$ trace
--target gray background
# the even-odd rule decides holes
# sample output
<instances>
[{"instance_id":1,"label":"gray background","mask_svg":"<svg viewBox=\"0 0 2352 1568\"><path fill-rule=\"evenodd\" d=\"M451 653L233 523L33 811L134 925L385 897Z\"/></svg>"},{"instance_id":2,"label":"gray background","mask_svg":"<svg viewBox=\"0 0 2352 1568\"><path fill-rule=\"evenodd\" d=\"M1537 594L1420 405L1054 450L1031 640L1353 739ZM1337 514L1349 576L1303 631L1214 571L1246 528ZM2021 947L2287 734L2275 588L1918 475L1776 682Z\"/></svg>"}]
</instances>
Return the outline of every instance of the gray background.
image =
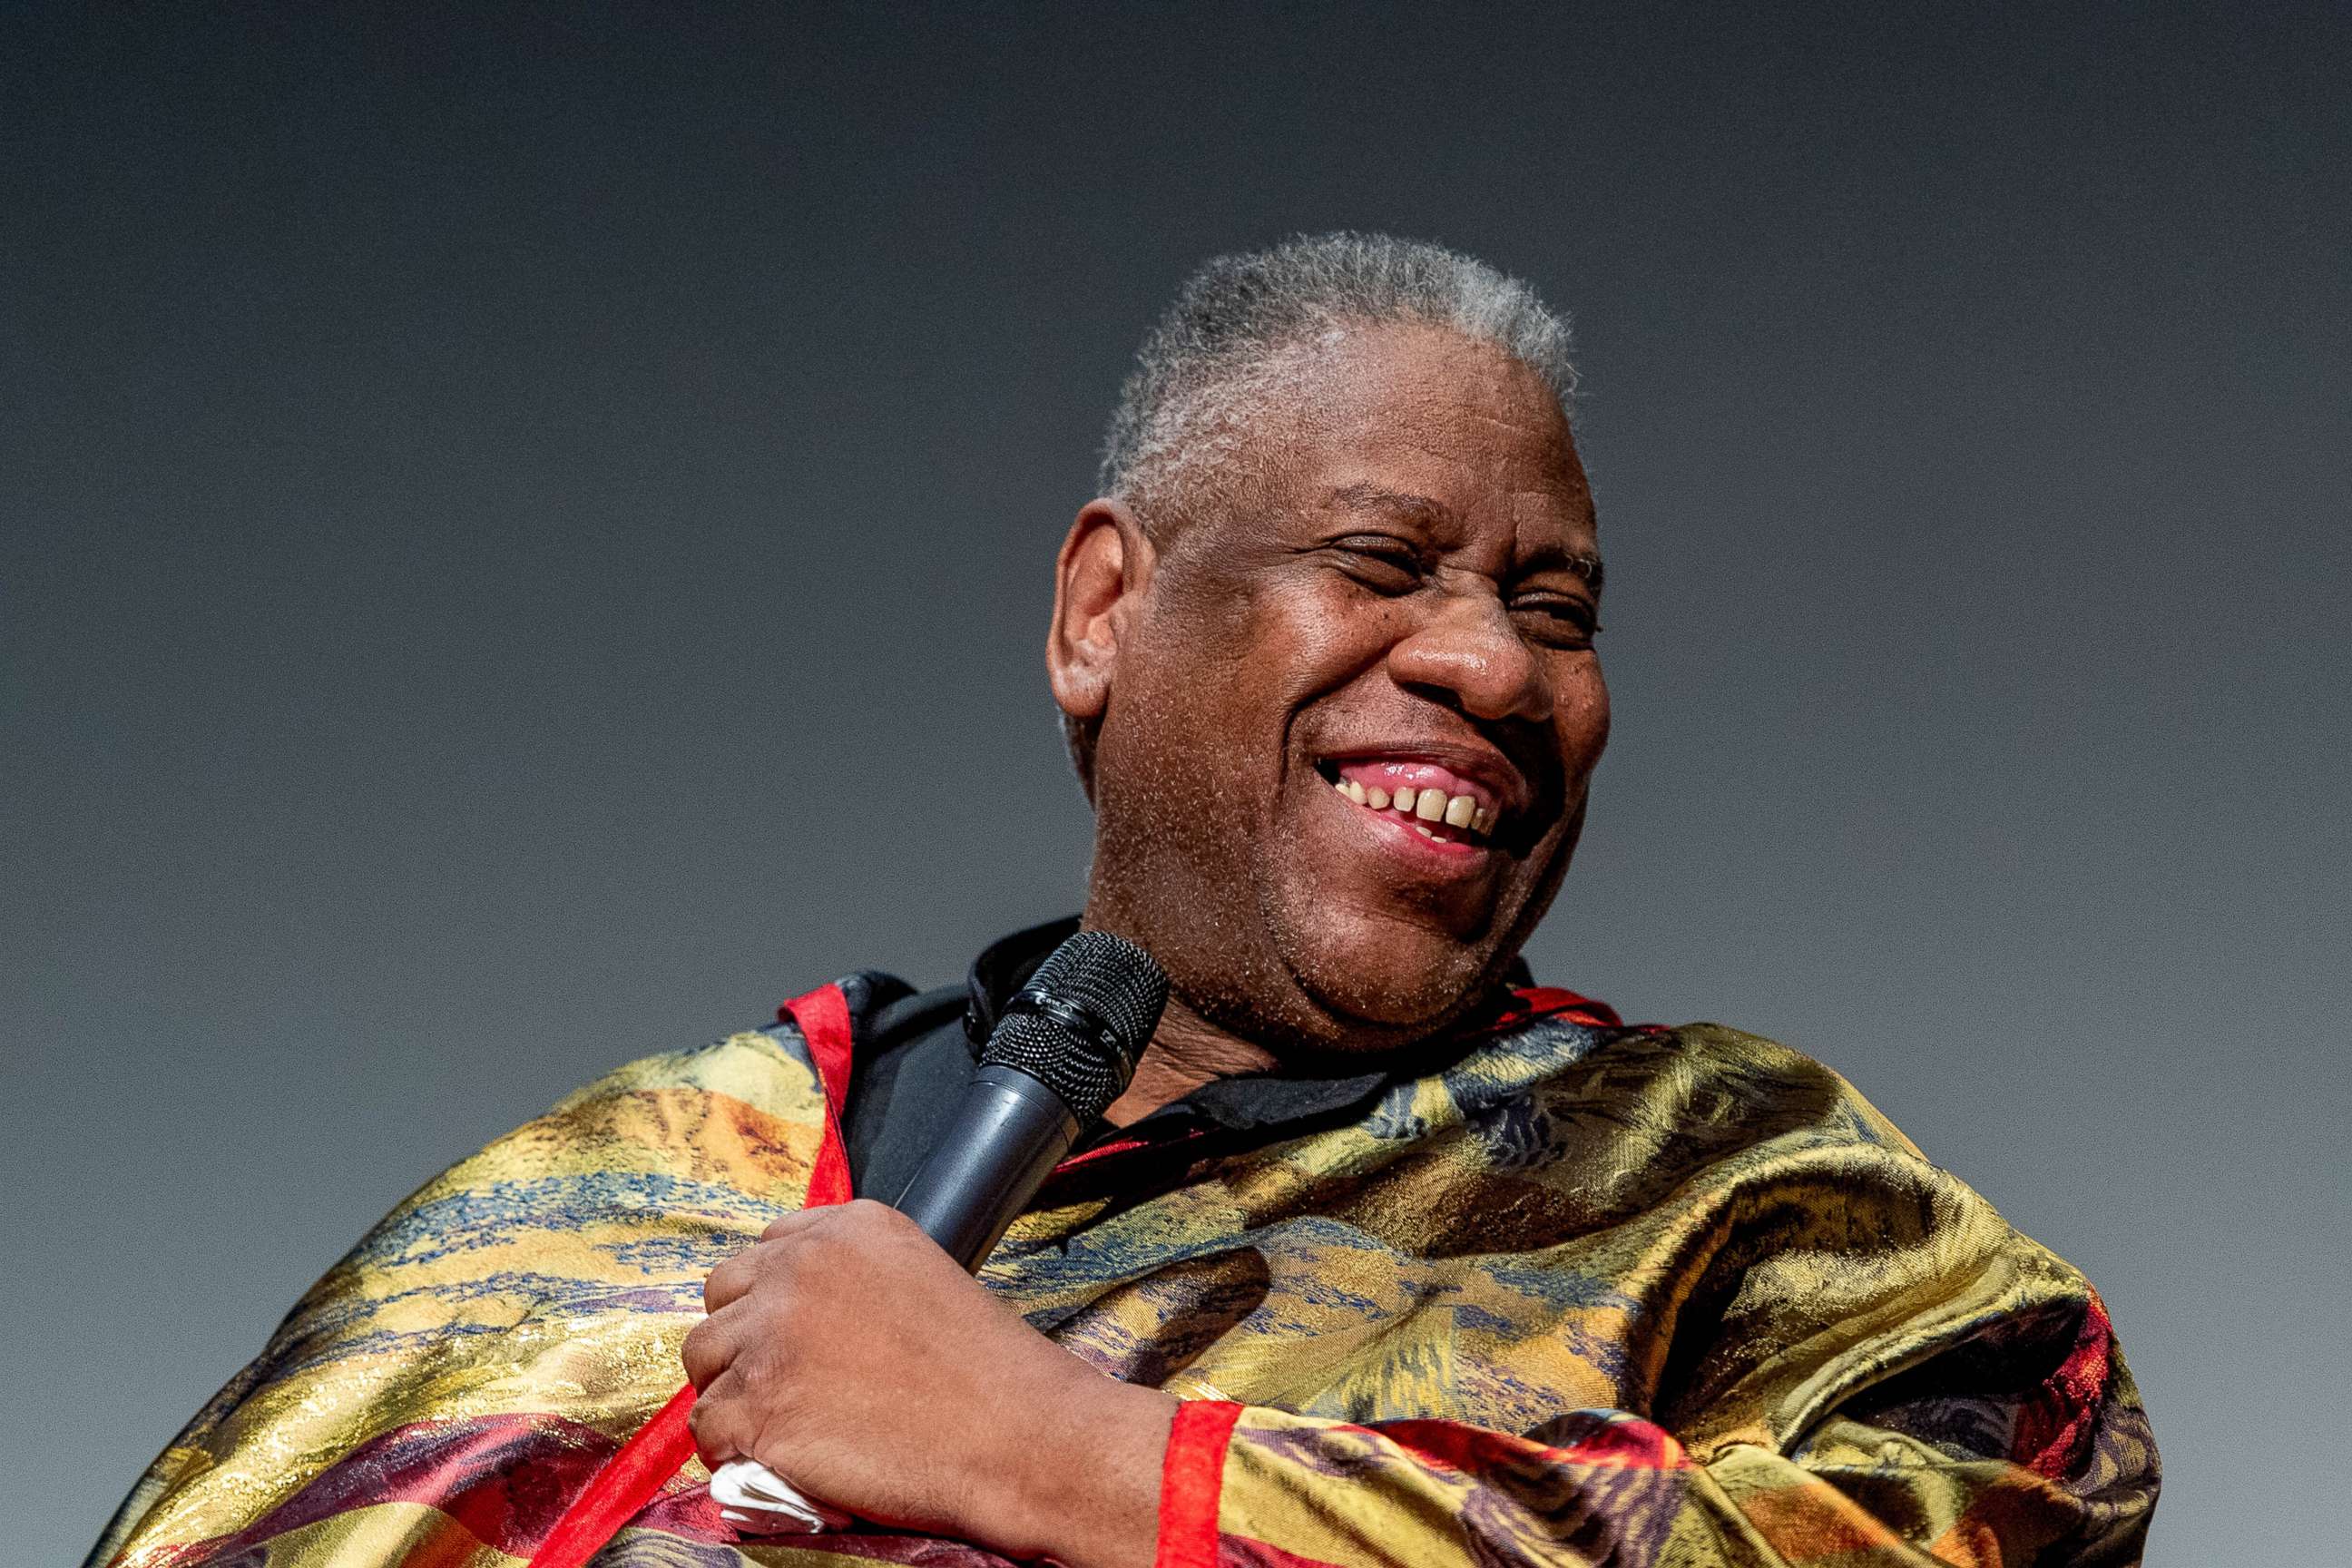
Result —
<instances>
[{"instance_id":1,"label":"gray background","mask_svg":"<svg viewBox=\"0 0 2352 1568\"><path fill-rule=\"evenodd\" d=\"M1577 316L1589 393L1582 426L1612 567L1604 648L1621 717L1578 868L1531 953L1539 971L1654 1020L1724 1019L1794 1042L1843 1070L1932 1152L2099 1282L2151 1405L2171 1477L2151 1563L2284 1563L2327 1557L2344 1534L2347 912L2347 228L2343 9L1700 7L763 15L651 6L298 21L271 7L89 19L79 7L8 8L0 44L0 327L5 637L0 1489L12 1562L70 1561L143 1463L348 1242L420 1179L615 1061L764 1019L776 999L856 965L944 981L992 933L1076 907L1089 825L1057 745L1039 663L1051 549L1088 489L1097 429L1139 331L1186 268L1211 252L1343 224L1443 238L1524 275Z\"/></svg>"}]
</instances>

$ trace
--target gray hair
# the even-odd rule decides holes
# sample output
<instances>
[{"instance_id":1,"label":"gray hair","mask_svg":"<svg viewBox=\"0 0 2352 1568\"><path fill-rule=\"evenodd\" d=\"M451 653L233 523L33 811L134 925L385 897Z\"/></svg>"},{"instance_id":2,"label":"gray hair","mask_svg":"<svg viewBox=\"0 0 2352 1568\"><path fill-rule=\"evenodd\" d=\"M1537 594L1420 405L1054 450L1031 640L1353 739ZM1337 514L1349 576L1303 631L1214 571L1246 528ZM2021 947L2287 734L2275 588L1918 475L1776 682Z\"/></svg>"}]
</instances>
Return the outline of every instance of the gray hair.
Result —
<instances>
[{"instance_id":1,"label":"gray hair","mask_svg":"<svg viewBox=\"0 0 2352 1568\"><path fill-rule=\"evenodd\" d=\"M1334 342L1351 327L1411 322L1440 326L1496 347L1538 373L1568 410L1576 386L1568 322L1546 307L1528 286L1473 258L1434 244L1344 231L1292 238L1263 251L1217 257L1192 273L1145 339L1108 428L1100 467L1098 493L1137 503L1145 496L1173 494L1206 462L1226 469L1240 457L1249 417L1286 387L1318 345Z\"/></svg>"}]
</instances>

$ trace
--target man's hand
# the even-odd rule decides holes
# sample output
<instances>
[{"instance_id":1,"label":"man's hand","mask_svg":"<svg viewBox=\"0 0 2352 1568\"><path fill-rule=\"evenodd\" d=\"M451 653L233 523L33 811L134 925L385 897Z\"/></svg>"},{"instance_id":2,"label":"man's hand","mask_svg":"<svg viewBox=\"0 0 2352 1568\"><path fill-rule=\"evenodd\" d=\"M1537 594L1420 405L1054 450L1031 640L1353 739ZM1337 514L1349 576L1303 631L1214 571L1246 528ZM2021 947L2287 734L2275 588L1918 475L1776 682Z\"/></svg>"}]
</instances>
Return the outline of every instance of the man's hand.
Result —
<instances>
[{"instance_id":1,"label":"man's hand","mask_svg":"<svg viewBox=\"0 0 2352 1568\"><path fill-rule=\"evenodd\" d=\"M1042 1337L991 1296L901 1214L871 1201L793 1214L770 1226L758 1244L719 1266L705 1283L708 1319L686 1338L682 1360L698 1394L691 1422L705 1463L752 1458L819 1500L879 1523L971 1542L1016 1559L1051 1555L1076 1568L1121 1568L1150 1563L1155 1552L1160 1471L1175 1399L1112 1380Z\"/></svg>"}]
</instances>

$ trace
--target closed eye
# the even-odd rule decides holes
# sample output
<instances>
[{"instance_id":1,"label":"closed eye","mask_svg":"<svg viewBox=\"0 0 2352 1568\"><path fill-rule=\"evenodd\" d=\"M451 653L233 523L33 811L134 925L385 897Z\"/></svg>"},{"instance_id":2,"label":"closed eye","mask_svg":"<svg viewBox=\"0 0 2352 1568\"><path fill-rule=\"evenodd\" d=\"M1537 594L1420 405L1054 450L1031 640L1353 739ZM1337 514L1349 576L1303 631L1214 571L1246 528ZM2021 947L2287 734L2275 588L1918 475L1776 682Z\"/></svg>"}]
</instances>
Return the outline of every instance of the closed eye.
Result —
<instances>
[{"instance_id":1,"label":"closed eye","mask_svg":"<svg viewBox=\"0 0 2352 1568\"><path fill-rule=\"evenodd\" d=\"M1571 649L1589 648L1601 630L1595 606L1586 600L1573 595L1529 595L1513 600L1512 614L1533 639L1546 646Z\"/></svg>"},{"instance_id":2,"label":"closed eye","mask_svg":"<svg viewBox=\"0 0 2352 1568\"><path fill-rule=\"evenodd\" d=\"M1370 589L1383 595L1402 595L1420 585L1425 572L1420 552L1406 542L1384 535L1360 535L1331 541L1327 547L1333 552L1341 570Z\"/></svg>"}]
</instances>

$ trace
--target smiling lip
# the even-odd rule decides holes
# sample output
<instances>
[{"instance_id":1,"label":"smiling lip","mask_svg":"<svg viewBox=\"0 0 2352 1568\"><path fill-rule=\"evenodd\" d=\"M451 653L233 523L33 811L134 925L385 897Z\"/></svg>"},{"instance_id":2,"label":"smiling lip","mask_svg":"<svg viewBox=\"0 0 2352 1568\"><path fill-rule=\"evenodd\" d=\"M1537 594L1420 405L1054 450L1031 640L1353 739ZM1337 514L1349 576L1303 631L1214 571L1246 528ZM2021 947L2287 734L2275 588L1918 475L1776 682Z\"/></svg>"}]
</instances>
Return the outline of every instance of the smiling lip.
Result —
<instances>
[{"instance_id":1,"label":"smiling lip","mask_svg":"<svg viewBox=\"0 0 2352 1568\"><path fill-rule=\"evenodd\" d=\"M1515 788L1507 796L1491 780L1427 757L1385 752L1327 759L1318 769L1345 802L1359 809L1394 847L1411 852L1434 853L1448 860L1476 859L1485 854L1493 834L1519 795Z\"/></svg>"},{"instance_id":2,"label":"smiling lip","mask_svg":"<svg viewBox=\"0 0 2352 1568\"><path fill-rule=\"evenodd\" d=\"M1459 875L1486 862L1493 852L1485 840L1464 829L1439 823L1424 823L1393 809L1377 811L1340 796L1338 804L1364 824L1387 850L1414 859L1440 865Z\"/></svg>"},{"instance_id":3,"label":"smiling lip","mask_svg":"<svg viewBox=\"0 0 2352 1568\"><path fill-rule=\"evenodd\" d=\"M1442 745L1394 745L1327 753L1316 764L1330 783L1355 776L1366 784L1381 783L1392 792L1399 783L1414 789L1430 786L1472 796L1481 807L1500 816L1527 811L1530 794L1522 773L1500 753L1488 749Z\"/></svg>"}]
</instances>

